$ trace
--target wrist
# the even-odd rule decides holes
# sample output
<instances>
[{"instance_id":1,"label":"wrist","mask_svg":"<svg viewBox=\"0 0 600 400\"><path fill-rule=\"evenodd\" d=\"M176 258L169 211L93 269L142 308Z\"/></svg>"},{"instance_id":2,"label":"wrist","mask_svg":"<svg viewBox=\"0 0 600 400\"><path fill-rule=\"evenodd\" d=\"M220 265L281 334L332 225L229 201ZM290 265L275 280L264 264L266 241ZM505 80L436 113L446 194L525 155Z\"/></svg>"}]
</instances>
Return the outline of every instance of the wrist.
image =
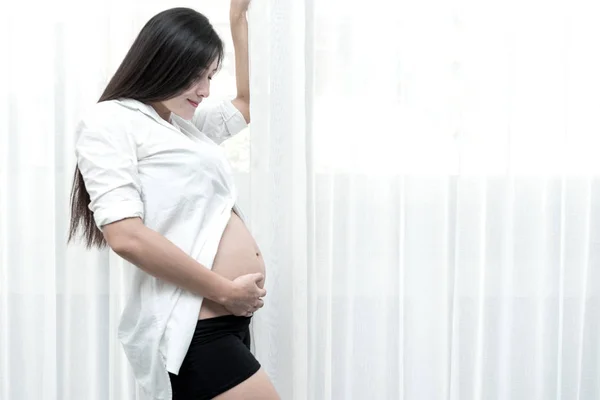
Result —
<instances>
[{"instance_id":1,"label":"wrist","mask_svg":"<svg viewBox=\"0 0 600 400\"><path fill-rule=\"evenodd\" d=\"M217 290L214 301L222 305L224 305L228 303L233 294L235 290L235 286L233 282L225 278L219 283Z\"/></svg>"}]
</instances>

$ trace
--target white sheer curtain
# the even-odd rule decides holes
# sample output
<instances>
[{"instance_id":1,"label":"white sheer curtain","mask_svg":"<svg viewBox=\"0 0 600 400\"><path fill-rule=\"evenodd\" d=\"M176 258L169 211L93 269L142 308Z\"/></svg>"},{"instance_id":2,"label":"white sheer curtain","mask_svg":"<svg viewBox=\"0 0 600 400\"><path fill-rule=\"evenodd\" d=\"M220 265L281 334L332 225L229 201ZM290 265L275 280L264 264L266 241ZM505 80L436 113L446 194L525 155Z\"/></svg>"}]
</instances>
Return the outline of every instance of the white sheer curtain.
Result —
<instances>
[{"instance_id":1,"label":"white sheer curtain","mask_svg":"<svg viewBox=\"0 0 600 400\"><path fill-rule=\"evenodd\" d=\"M256 319L258 353L285 399L507 399L600 399L600 187L598 158L600 89L600 58L595 49L600 11L589 2L508 1L503 3L428 0L419 2L307 0L290 2L273 1L254 11L252 36L254 112L251 145L250 203L253 228L269 261L269 302Z\"/></svg>"},{"instance_id":2,"label":"white sheer curtain","mask_svg":"<svg viewBox=\"0 0 600 400\"><path fill-rule=\"evenodd\" d=\"M268 263L268 302L255 317L256 353L285 400L403 399L407 400L534 399L600 399L600 170L595 151L599 147L600 57L596 51L600 13L590 1L510 1L501 3L429 0L417 2L338 0L254 0L251 16L253 127L226 145L238 174L243 206ZM65 246L69 189L74 161L72 154L73 126L86 106L94 102L144 22L158 10L181 5L197 8L211 18L224 38L228 38L227 1L114 1L0 4L0 150L0 399L134 399L136 390L116 336L116 326L124 299L128 275L115 255ZM224 98L234 93L231 53L212 91Z\"/></svg>"}]
</instances>

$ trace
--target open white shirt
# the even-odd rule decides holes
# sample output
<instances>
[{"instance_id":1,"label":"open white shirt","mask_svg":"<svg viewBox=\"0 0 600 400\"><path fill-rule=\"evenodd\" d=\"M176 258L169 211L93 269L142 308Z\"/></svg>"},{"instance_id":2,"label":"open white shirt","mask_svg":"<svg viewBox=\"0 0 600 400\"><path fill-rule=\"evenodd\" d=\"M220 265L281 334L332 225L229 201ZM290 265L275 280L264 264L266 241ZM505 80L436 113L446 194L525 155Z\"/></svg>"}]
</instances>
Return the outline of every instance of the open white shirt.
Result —
<instances>
[{"instance_id":1,"label":"open white shirt","mask_svg":"<svg viewBox=\"0 0 600 400\"><path fill-rule=\"evenodd\" d=\"M211 268L223 232L233 209L241 215L236 206L237 194L229 164L219 143L247 127L244 118L231 102L225 101L211 107L198 109L192 122L187 122L172 113L171 124L161 118L151 106L131 99L105 101L94 105L78 125L76 147L77 162L91 200L90 206L98 227L130 217L141 217L146 226L160 233L205 267ZM138 383L150 398L171 400L172 395L168 371L177 374L187 352L198 318L202 297L148 274L136 267L131 289L119 326L119 336Z\"/></svg>"}]
</instances>

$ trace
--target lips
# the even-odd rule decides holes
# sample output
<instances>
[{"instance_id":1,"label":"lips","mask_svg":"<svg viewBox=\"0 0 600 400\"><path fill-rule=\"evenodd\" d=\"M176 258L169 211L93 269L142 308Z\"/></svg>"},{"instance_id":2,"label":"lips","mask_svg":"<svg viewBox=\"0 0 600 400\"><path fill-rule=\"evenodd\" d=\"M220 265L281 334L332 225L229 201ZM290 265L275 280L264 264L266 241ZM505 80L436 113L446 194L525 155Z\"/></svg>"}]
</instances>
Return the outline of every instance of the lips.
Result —
<instances>
[{"instance_id":1,"label":"lips","mask_svg":"<svg viewBox=\"0 0 600 400\"><path fill-rule=\"evenodd\" d=\"M195 108L198 107L199 103L193 101L188 99L187 101Z\"/></svg>"}]
</instances>

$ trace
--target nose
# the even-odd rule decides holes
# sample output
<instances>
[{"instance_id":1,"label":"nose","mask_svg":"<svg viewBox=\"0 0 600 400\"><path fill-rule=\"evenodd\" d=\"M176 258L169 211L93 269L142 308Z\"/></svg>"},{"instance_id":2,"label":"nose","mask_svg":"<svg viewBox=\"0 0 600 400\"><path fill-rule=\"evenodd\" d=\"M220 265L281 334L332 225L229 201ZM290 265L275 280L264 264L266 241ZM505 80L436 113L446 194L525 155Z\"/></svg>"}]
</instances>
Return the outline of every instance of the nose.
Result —
<instances>
[{"instance_id":1,"label":"nose","mask_svg":"<svg viewBox=\"0 0 600 400\"><path fill-rule=\"evenodd\" d=\"M199 97L205 98L209 97L210 93L210 81L207 79L202 79L198 84L196 88L196 95Z\"/></svg>"}]
</instances>

